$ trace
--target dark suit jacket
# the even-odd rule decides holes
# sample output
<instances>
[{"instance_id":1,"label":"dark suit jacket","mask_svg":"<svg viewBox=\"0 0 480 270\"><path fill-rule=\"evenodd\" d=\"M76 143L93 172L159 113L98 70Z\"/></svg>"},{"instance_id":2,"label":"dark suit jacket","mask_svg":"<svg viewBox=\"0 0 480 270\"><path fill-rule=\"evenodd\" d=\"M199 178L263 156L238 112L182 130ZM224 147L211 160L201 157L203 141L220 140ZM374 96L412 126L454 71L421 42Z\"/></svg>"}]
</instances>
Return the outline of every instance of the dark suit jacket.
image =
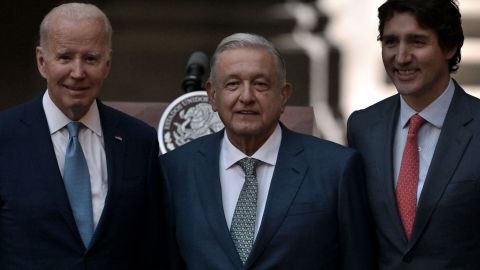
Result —
<instances>
[{"instance_id":1,"label":"dark suit jacket","mask_svg":"<svg viewBox=\"0 0 480 270\"><path fill-rule=\"evenodd\" d=\"M445 269L480 269L480 104L479 100L467 94L456 84L456 89L441 132L419 201L411 240L407 241L404 235L395 200L393 177L392 153L395 128L399 113L399 95L392 96L364 110L354 112L348 122L348 137L349 145L359 150L364 158L367 182L368 198L375 222L380 255L379 264L381 269L423 270L428 269L440 270Z\"/></svg>"},{"instance_id":2,"label":"dark suit jacket","mask_svg":"<svg viewBox=\"0 0 480 270\"><path fill-rule=\"evenodd\" d=\"M219 174L219 154L223 131L200 138L160 157L167 196L166 208L168 213L171 258L173 262L172 269L206 269L210 270L249 269L372 269L372 239L369 230L367 206L364 196L364 179L359 157L356 152L338 145L309 136L295 133L283 127L282 140L261 225L252 251L244 267L243 267L230 236L223 210Z\"/></svg>"},{"instance_id":3,"label":"dark suit jacket","mask_svg":"<svg viewBox=\"0 0 480 270\"><path fill-rule=\"evenodd\" d=\"M108 191L103 212L89 248L85 249L77 229L56 159L41 98L35 100L0 113L0 270L55 269L148 269L151 262L150 252L155 249L147 239L157 238L153 229L158 226L156 205L158 186L155 182L158 176L158 144L155 130L140 121L107 107L98 101L101 122L103 131L108 174Z\"/></svg>"}]
</instances>

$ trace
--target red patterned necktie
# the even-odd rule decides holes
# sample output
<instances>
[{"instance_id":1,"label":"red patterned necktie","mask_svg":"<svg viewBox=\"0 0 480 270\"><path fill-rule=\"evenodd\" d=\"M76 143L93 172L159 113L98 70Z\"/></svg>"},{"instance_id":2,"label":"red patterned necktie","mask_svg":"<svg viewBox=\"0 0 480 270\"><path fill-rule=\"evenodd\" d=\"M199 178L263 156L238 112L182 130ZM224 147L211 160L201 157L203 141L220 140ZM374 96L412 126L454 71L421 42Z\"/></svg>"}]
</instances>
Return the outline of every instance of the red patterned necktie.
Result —
<instances>
[{"instance_id":1,"label":"red patterned necktie","mask_svg":"<svg viewBox=\"0 0 480 270\"><path fill-rule=\"evenodd\" d=\"M403 154L401 164L396 191L396 197L398 209L405 233L409 240L412 232L416 209L417 190L419 174L419 158L417 138L417 132L425 122L423 118L417 114L415 114L410 118L407 139Z\"/></svg>"}]
</instances>

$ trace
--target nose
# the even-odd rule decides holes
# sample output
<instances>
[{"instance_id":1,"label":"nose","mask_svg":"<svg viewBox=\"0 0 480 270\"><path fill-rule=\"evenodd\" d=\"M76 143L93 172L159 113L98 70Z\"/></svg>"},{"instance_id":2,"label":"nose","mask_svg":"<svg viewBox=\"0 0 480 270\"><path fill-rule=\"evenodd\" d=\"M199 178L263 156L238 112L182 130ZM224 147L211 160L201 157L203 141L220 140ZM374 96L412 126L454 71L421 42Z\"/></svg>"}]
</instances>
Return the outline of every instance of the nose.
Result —
<instances>
[{"instance_id":1,"label":"nose","mask_svg":"<svg viewBox=\"0 0 480 270\"><path fill-rule=\"evenodd\" d=\"M251 84L252 83L246 82L244 82L240 90L240 93L239 100L244 103L250 103L254 101L255 97L254 93L254 89Z\"/></svg>"},{"instance_id":2,"label":"nose","mask_svg":"<svg viewBox=\"0 0 480 270\"><path fill-rule=\"evenodd\" d=\"M85 72L84 63L80 60L76 60L72 62L72 65L70 75L73 78L77 79L81 79L85 77Z\"/></svg>"},{"instance_id":3,"label":"nose","mask_svg":"<svg viewBox=\"0 0 480 270\"><path fill-rule=\"evenodd\" d=\"M409 63L412 59L412 57L409 46L408 46L405 44L400 44L398 47L398 49L396 55L396 60L398 64L405 64Z\"/></svg>"}]
</instances>

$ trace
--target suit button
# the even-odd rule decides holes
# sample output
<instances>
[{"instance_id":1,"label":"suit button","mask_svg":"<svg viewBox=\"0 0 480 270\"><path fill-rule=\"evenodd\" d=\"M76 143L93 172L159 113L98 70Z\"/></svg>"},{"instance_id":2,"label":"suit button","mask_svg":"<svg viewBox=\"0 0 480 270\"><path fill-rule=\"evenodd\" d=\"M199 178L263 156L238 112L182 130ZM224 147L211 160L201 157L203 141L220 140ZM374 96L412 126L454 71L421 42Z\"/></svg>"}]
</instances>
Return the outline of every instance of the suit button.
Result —
<instances>
[{"instance_id":1,"label":"suit button","mask_svg":"<svg viewBox=\"0 0 480 270\"><path fill-rule=\"evenodd\" d=\"M403 262L408 263L410 263L412 261L412 257L414 257L410 254L408 254L403 257Z\"/></svg>"}]
</instances>

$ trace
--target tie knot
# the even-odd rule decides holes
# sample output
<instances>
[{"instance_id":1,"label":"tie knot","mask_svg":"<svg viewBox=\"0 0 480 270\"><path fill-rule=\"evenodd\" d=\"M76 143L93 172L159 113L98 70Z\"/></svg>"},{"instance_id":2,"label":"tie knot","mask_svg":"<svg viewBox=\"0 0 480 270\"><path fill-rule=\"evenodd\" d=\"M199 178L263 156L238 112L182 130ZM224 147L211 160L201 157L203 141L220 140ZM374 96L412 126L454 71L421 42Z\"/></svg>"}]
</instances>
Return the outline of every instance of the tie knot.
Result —
<instances>
[{"instance_id":1,"label":"tie knot","mask_svg":"<svg viewBox=\"0 0 480 270\"><path fill-rule=\"evenodd\" d=\"M255 175L256 169L257 164L258 166L259 160L252 158L247 157L238 161L238 163L242 168L247 176L251 175Z\"/></svg>"},{"instance_id":2,"label":"tie knot","mask_svg":"<svg viewBox=\"0 0 480 270\"><path fill-rule=\"evenodd\" d=\"M67 124L67 128L69 132L69 136L72 137L77 137L78 135L79 130L83 127L83 124L81 122L77 122L75 121L73 122L69 122L71 123Z\"/></svg>"},{"instance_id":3,"label":"tie knot","mask_svg":"<svg viewBox=\"0 0 480 270\"><path fill-rule=\"evenodd\" d=\"M426 121L420 115L416 114L410 118L409 126L409 130L408 133L411 134L416 134L417 132L420 128Z\"/></svg>"}]
</instances>

